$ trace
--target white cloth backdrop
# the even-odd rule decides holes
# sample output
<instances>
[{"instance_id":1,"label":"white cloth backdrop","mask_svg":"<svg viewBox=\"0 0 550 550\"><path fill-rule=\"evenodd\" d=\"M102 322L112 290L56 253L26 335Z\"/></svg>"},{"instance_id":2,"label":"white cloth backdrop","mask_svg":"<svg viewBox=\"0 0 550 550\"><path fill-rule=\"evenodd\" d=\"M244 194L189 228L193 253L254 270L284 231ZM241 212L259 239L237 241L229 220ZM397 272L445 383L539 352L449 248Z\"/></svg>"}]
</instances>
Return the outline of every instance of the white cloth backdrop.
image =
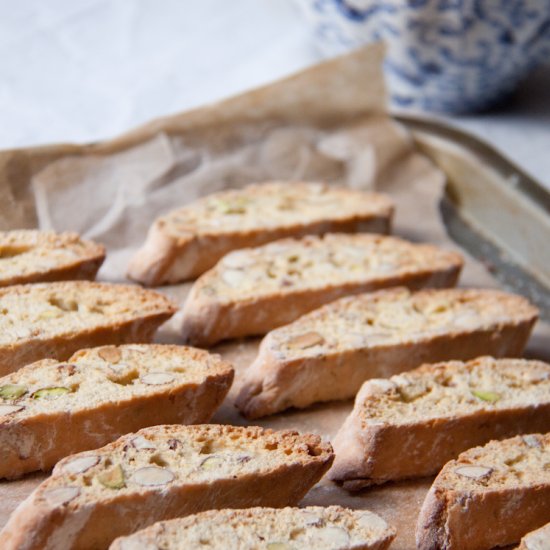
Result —
<instances>
[{"instance_id":1,"label":"white cloth backdrop","mask_svg":"<svg viewBox=\"0 0 550 550\"><path fill-rule=\"evenodd\" d=\"M310 40L309 30L292 0L0 0L0 149L50 142L85 142L112 136L152 118L202 104L271 80L315 62L319 58ZM455 118L450 121L486 139L550 188L550 67L531 75L510 105L489 114Z\"/></svg>"}]
</instances>

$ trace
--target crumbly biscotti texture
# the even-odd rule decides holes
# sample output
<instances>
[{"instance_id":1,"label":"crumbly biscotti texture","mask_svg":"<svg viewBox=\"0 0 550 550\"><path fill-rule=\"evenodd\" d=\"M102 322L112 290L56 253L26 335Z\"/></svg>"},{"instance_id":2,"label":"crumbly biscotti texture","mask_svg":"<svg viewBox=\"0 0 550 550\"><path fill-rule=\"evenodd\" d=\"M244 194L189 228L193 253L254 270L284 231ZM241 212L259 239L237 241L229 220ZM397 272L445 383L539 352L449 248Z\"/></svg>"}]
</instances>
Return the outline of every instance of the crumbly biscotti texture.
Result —
<instances>
[{"instance_id":1,"label":"crumbly biscotti texture","mask_svg":"<svg viewBox=\"0 0 550 550\"><path fill-rule=\"evenodd\" d=\"M397 288L362 295L342 298L269 333L261 343L258 356L245 374L237 405L247 418L257 418L292 407L304 408L316 402L350 398L356 395L364 381L371 378L385 377L417 367L423 363L457 359L465 360L488 354L496 357L521 355L537 316L537 309L522 297L494 290L454 289L411 291L404 288Z\"/></svg>"},{"instance_id":2,"label":"crumbly biscotti texture","mask_svg":"<svg viewBox=\"0 0 550 550\"><path fill-rule=\"evenodd\" d=\"M184 518L157 523L128 537L116 539L109 550L128 550L161 548L165 550L185 550L204 547L214 550L311 550L386 550L397 532L377 515L365 510L352 510L336 506L324 507L313 506L302 508L285 508L279 509L258 507L242 510L229 509L209 511Z\"/></svg>"},{"instance_id":3,"label":"crumbly biscotti texture","mask_svg":"<svg viewBox=\"0 0 550 550\"><path fill-rule=\"evenodd\" d=\"M214 266L219 259L232 250L255 246L286 237L333 232L353 233L358 232L389 233L394 206L391 199L385 195L316 183L294 182L271 182L212 194L159 218L150 229L145 243L133 258L129 266L128 277L151 286L177 282L196 277Z\"/></svg>"},{"instance_id":4,"label":"crumbly biscotti texture","mask_svg":"<svg viewBox=\"0 0 550 550\"><path fill-rule=\"evenodd\" d=\"M332 447L315 435L250 427L210 425L181 426L167 425L147 428L125 436L103 448L67 457L57 464L51 477L42 483L14 512L0 536L0 547L4 550L81 550L105 548L117 537L127 535L161 520L171 519L211 509L263 506L280 507L296 505L331 465L333 458Z\"/></svg>"},{"instance_id":5,"label":"crumbly biscotti texture","mask_svg":"<svg viewBox=\"0 0 550 550\"><path fill-rule=\"evenodd\" d=\"M500 441L493 441L482 447L476 447L461 454L458 458L446 464L435 480L422 506L417 525L416 538L418 550L481 550L516 543L527 533L542 526L550 521L550 435L531 434Z\"/></svg>"},{"instance_id":6,"label":"crumbly biscotti texture","mask_svg":"<svg viewBox=\"0 0 550 550\"><path fill-rule=\"evenodd\" d=\"M517 550L550 550L550 523L549 523L534 531L529 533L523 537Z\"/></svg>"},{"instance_id":7,"label":"crumbly biscotti texture","mask_svg":"<svg viewBox=\"0 0 550 550\"><path fill-rule=\"evenodd\" d=\"M0 287L9 285L38 282L94 279L105 258L105 247L96 243L81 239L78 234L70 232L58 233L49 231L29 230L0 231Z\"/></svg>"},{"instance_id":8,"label":"crumbly biscotti texture","mask_svg":"<svg viewBox=\"0 0 550 550\"><path fill-rule=\"evenodd\" d=\"M207 345L223 339L266 333L275 328L293 321L301 315L342 296L400 285L411 288L455 286L463 262L460 255L426 244L414 244L398 238L375 235L328 234L322 237L309 236L299 240L286 239L252 249L245 249L228 254L213 268L196 281L184 306L182 324L182 333L189 343Z\"/></svg>"},{"instance_id":9,"label":"crumbly biscotti texture","mask_svg":"<svg viewBox=\"0 0 550 550\"><path fill-rule=\"evenodd\" d=\"M334 440L336 459L329 476L349 489L355 490L392 480L435 475L447 462L466 450L494 439L501 439L528 432L550 432L550 365L539 361L482 357L466 363L456 361L423 366L415 370L386 379L373 379L364 384L356 399L354 408Z\"/></svg>"},{"instance_id":10,"label":"crumbly biscotti texture","mask_svg":"<svg viewBox=\"0 0 550 550\"><path fill-rule=\"evenodd\" d=\"M155 331L161 324L174 314L177 308L168 298L156 292L134 286L82 281L39 283L28 285L17 285L0 289L0 375L4 375L32 362L44 358L66 360L74 353L83 348L109 344L136 343L146 343L151 341Z\"/></svg>"},{"instance_id":11,"label":"crumbly biscotti texture","mask_svg":"<svg viewBox=\"0 0 550 550\"><path fill-rule=\"evenodd\" d=\"M79 351L63 363L47 359L36 362L0 379L0 478L13 478L32 471L50 469L59 460L67 455L104 445L125 434L147 426L171 423L191 424L207 422L226 396L233 379L233 368L219 357L202 350L180 346L143 344L132 344L120 346L106 346Z\"/></svg>"}]
</instances>

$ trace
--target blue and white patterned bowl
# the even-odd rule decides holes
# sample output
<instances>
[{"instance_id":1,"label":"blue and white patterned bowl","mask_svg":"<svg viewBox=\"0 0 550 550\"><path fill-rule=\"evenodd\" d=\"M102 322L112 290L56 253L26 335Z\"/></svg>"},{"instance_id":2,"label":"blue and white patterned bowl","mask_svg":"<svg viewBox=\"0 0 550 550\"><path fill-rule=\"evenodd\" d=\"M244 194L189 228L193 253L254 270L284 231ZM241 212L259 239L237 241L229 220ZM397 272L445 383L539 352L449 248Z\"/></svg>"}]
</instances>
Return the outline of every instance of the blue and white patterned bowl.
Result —
<instances>
[{"instance_id":1,"label":"blue and white patterned bowl","mask_svg":"<svg viewBox=\"0 0 550 550\"><path fill-rule=\"evenodd\" d=\"M332 56L370 42L382 40L389 44L385 69L394 105L440 111L457 112L478 111L489 107L512 91L523 77L537 64L545 60L550 62L550 0L297 0L314 26L316 43L324 54Z\"/></svg>"}]
</instances>

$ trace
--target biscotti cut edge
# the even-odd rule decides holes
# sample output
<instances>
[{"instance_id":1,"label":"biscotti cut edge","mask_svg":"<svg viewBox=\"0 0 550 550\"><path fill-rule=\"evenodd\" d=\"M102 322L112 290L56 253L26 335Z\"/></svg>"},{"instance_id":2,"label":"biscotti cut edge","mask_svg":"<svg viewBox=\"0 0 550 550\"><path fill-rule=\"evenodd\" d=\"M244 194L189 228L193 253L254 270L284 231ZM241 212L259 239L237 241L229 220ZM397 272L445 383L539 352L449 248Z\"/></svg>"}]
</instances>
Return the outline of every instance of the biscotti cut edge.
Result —
<instances>
[{"instance_id":1,"label":"biscotti cut edge","mask_svg":"<svg viewBox=\"0 0 550 550\"><path fill-rule=\"evenodd\" d=\"M50 478L41 483L15 511L0 534L0 547L4 550L57 550L62 540L64 549L84 550L108 546L116 537L123 536L159 521L217 508L264 506L276 507L295 506L328 469L334 457L331 446L315 434L302 434L289 430L277 431L255 427L242 427L222 425L200 425L188 426L173 425L145 428L134 434L128 434L100 449L66 457L57 464ZM216 457L216 446L223 445L232 450L228 462L230 469L222 477L209 479L210 471L217 472L216 463L204 464ZM184 461L176 456L182 451L181 445L193 448ZM86 460L86 469L82 472L82 457L99 457L99 461ZM259 458L239 459L246 451L258 454ZM273 455L269 461L259 463L262 453ZM97 476L104 473L101 483L96 484ZM77 459L79 473L72 473ZM193 464L198 464L199 470L193 470ZM240 440L247 442L239 447Z\"/></svg>"},{"instance_id":2,"label":"biscotti cut edge","mask_svg":"<svg viewBox=\"0 0 550 550\"><path fill-rule=\"evenodd\" d=\"M525 481L524 477L509 472L521 467L522 455L532 453L531 458L538 452L549 454L550 448L550 434L528 434L501 441L492 441L483 447L476 447L461 454L458 458L447 463L434 481L421 508L416 529L417 550L474 550L505 546L519 541L525 534L538 528L550 521L550 481L544 469L537 470L537 463L526 466L533 474L533 482ZM493 475L496 481L491 485Z\"/></svg>"},{"instance_id":3,"label":"biscotti cut edge","mask_svg":"<svg viewBox=\"0 0 550 550\"><path fill-rule=\"evenodd\" d=\"M345 218L327 214L326 219L269 227L260 227L243 230L223 230L207 233L190 230L181 231L177 236L169 233L166 229L166 218L177 211L168 214L156 220L149 229L145 242L132 258L128 266L127 277L146 286L156 286L164 284L172 284L195 278L214 266L224 255L233 250L261 245L279 239L309 235L320 235L331 232L351 233L366 232L386 234L390 232L394 208L394 204L387 195L329 186L324 186L333 190L355 193L359 193L367 199L374 197L380 204L377 212L355 213ZM262 184L253 184L241 190L245 195L248 190L263 189L277 196L277 182ZM321 185L297 182L284 182L285 186L301 187L307 193L310 185ZM198 200L212 199L221 193L216 193ZM183 208L193 207L192 203Z\"/></svg>"},{"instance_id":4,"label":"biscotti cut edge","mask_svg":"<svg viewBox=\"0 0 550 550\"><path fill-rule=\"evenodd\" d=\"M501 409L492 406L491 398L498 402L498 393L503 388L493 387L486 391L472 389L470 397L475 403L476 409L467 409L461 414L453 409L437 417L432 414L424 417L420 416L418 387L424 381L440 379L452 389L456 382L452 374L465 376L477 367L489 373L492 369L495 373L504 372L504 377L516 370L527 379L533 378L533 385L525 390L526 394L550 379L550 365L537 361L503 359L497 360L490 357L483 357L464 363L454 361L422 366L410 372L387 379L375 379L365 382L356 399L354 408L333 440L337 457L328 477L348 490L357 491L369 486L397 480L434 475L449 461L468 449L496 439L503 439L531 431L550 431L550 395L543 401L534 402L533 396L522 404L514 403L514 397L507 408ZM373 418L362 414L367 403L372 403L372 409L376 410L376 401L389 392L402 392L404 399L411 399L413 404L407 421L396 423L382 416ZM509 388L517 394L520 390L519 382L511 380ZM428 396L438 389L427 387ZM458 396L462 398L464 394L459 390Z\"/></svg>"},{"instance_id":5,"label":"biscotti cut edge","mask_svg":"<svg viewBox=\"0 0 550 550\"><path fill-rule=\"evenodd\" d=\"M208 544L209 548L220 550L228 548L248 548L259 540L265 541L267 548L287 548L288 542L295 548L311 548L318 544L342 550L384 550L389 547L397 531L377 515L366 510L353 510L333 505L328 507L312 506L301 508L264 508L260 507L237 510L228 509L207 511L191 516L160 522L127 537L116 539L109 550L128 550L132 548L161 547L169 546L172 541L184 542L191 548L198 544ZM217 533L217 527L222 528Z\"/></svg>"},{"instance_id":6,"label":"biscotti cut edge","mask_svg":"<svg viewBox=\"0 0 550 550\"><path fill-rule=\"evenodd\" d=\"M290 290L286 287L277 288L268 293L233 299L225 295L220 299L202 290L211 286L210 279L214 279L226 259L222 259L216 266L201 276L194 284L184 304L179 322L180 333L187 344L205 347L226 339L265 334L274 329L292 322L302 315L344 296L400 286L415 290L427 287L438 288L452 287L456 284L463 265L463 259L460 254L427 244L416 244L394 237L335 234L326 234L321 237L309 236L301 240L285 239L269 243L265 247L292 245L307 247L313 242L323 243L318 248L338 246L340 239L370 239L374 240L387 239L413 250L431 251L442 265L418 266L409 272L382 274L358 280L346 279L337 283L331 282L321 287L307 287ZM245 249L242 255L259 249Z\"/></svg>"},{"instance_id":7,"label":"biscotti cut edge","mask_svg":"<svg viewBox=\"0 0 550 550\"><path fill-rule=\"evenodd\" d=\"M61 264L42 270L34 269L36 270L24 274L22 273L4 278L0 278L0 287L41 282L46 282L76 280L94 280L99 269L105 260L106 254L106 248L101 244L88 240L81 239L78 234L71 232L64 232L51 235L62 240L78 240L82 245L83 249L80 257L75 257L72 261L66 260ZM16 230L14 231L2 232L3 235L13 235L29 233L42 233L45 238L49 237L51 232L42 232L30 230ZM0 249L3 247L0 243Z\"/></svg>"}]
</instances>

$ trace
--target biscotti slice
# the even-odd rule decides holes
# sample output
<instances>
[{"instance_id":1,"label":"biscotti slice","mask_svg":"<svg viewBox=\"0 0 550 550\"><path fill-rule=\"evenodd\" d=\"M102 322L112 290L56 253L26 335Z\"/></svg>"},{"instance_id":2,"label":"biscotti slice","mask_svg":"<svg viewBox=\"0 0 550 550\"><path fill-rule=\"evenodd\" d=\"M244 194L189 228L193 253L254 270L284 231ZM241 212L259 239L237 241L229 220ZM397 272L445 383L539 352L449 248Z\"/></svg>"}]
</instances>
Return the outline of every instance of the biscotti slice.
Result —
<instances>
[{"instance_id":1,"label":"biscotti slice","mask_svg":"<svg viewBox=\"0 0 550 550\"><path fill-rule=\"evenodd\" d=\"M529 434L502 441L492 441L485 446L470 449L445 465L435 480L423 504L418 520L416 538L418 550L483 550L518 542L525 534L546 524L550 519L550 435Z\"/></svg>"},{"instance_id":2,"label":"biscotti slice","mask_svg":"<svg viewBox=\"0 0 550 550\"><path fill-rule=\"evenodd\" d=\"M550 365L542 362L519 359L496 359L484 357L465 363L457 361L423 366L415 370L386 379L374 379L365 383L357 396L354 408L334 440L336 459L329 476L349 489L354 490L388 481L436 474L444 464L469 448L484 444L493 439L501 439L530 431L543 432L550 431Z\"/></svg>"},{"instance_id":3,"label":"biscotti slice","mask_svg":"<svg viewBox=\"0 0 550 550\"><path fill-rule=\"evenodd\" d=\"M328 234L323 237L309 236L299 240L286 239L251 249L245 249L228 254L212 269L200 277L193 286L183 311L182 332L191 344L208 345L223 339L265 333L341 296L399 285L415 288L428 286L439 287L453 286L457 280L462 264L460 255L425 244L414 244L395 237L361 234L356 235Z\"/></svg>"},{"instance_id":4,"label":"biscotti slice","mask_svg":"<svg viewBox=\"0 0 550 550\"><path fill-rule=\"evenodd\" d=\"M534 531L529 533L523 537L517 550L550 550L550 523L549 523Z\"/></svg>"},{"instance_id":5,"label":"biscotti slice","mask_svg":"<svg viewBox=\"0 0 550 550\"><path fill-rule=\"evenodd\" d=\"M159 218L150 229L145 243L131 261L128 271L129 277L148 285L174 283L197 276L214 266L219 259L232 250L259 245L285 237L332 232L354 233L359 232L389 233L393 208L392 200L385 195L316 183L292 182L274 182L258 185L251 185L242 189L224 191L207 196Z\"/></svg>"},{"instance_id":6,"label":"biscotti slice","mask_svg":"<svg viewBox=\"0 0 550 550\"><path fill-rule=\"evenodd\" d=\"M34 230L15 230L0 232L0 286L36 282L69 280L94 279L105 257L105 248L101 245L81 239L78 234L69 232L62 233Z\"/></svg>"},{"instance_id":7,"label":"biscotti slice","mask_svg":"<svg viewBox=\"0 0 550 550\"><path fill-rule=\"evenodd\" d=\"M49 469L60 459L72 453L99 447L125 434L147 426L170 423L190 424L207 422L226 396L233 379L233 368L218 357L202 350L180 346L164 345L131 344L120 346L106 346L79 351L63 363L48 359L36 362L0 379L0 478L14 478L31 471Z\"/></svg>"},{"instance_id":8,"label":"biscotti slice","mask_svg":"<svg viewBox=\"0 0 550 550\"><path fill-rule=\"evenodd\" d=\"M140 287L84 281L69 281L67 282L39 283L28 285L17 285L0 289L0 375L4 375L34 361L45 358L64 360L80 349L104 344L145 343L151 340L157 328L178 309L163 295Z\"/></svg>"},{"instance_id":9,"label":"biscotti slice","mask_svg":"<svg viewBox=\"0 0 550 550\"><path fill-rule=\"evenodd\" d=\"M319 436L288 431L276 431L254 427L241 427L214 425L200 425L190 426L166 425L143 429L134 434L129 434L100 449L69 456L55 466L52 476L41 484L14 512L0 536L0 547L4 550L58 550L106 548L116 537L127 535L161 520L170 519L212 509L261 506L282 507L297 504L332 464L333 456L331 445L322 442Z\"/></svg>"},{"instance_id":10,"label":"biscotti slice","mask_svg":"<svg viewBox=\"0 0 550 550\"><path fill-rule=\"evenodd\" d=\"M411 292L403 287L363 295L343 298L306 315L294 322L271 332L262 341L258 356L246 372L237 405L244 415L250 418L257 418L291 407L304 408L316 402L350 398L356 395L365 379L385 377L417 367L423 363L457 359L465 360L488 354L495 356L517 356L521 354L537 317L537 309L522 297L494 290L452 289Z\"/></svg>"},{"instance_id":11,"label":"biscotti slice","mask_svg":"<svg viewBox=\"0 0 550 550\"><path fill-rule=\"evenodd\" d=\"M133 550L142 549L185 550L205 547L214 550L336 550L382 550L387 549L397 532L375 513L364 510L352 510L336 506L325 507L312 506L303 508L285 508L279 509L259 507L241 510L224 509L204 512L192 516L157 523L130 536L116 539L109 550Z\"/></svg>"}]
</instances>

